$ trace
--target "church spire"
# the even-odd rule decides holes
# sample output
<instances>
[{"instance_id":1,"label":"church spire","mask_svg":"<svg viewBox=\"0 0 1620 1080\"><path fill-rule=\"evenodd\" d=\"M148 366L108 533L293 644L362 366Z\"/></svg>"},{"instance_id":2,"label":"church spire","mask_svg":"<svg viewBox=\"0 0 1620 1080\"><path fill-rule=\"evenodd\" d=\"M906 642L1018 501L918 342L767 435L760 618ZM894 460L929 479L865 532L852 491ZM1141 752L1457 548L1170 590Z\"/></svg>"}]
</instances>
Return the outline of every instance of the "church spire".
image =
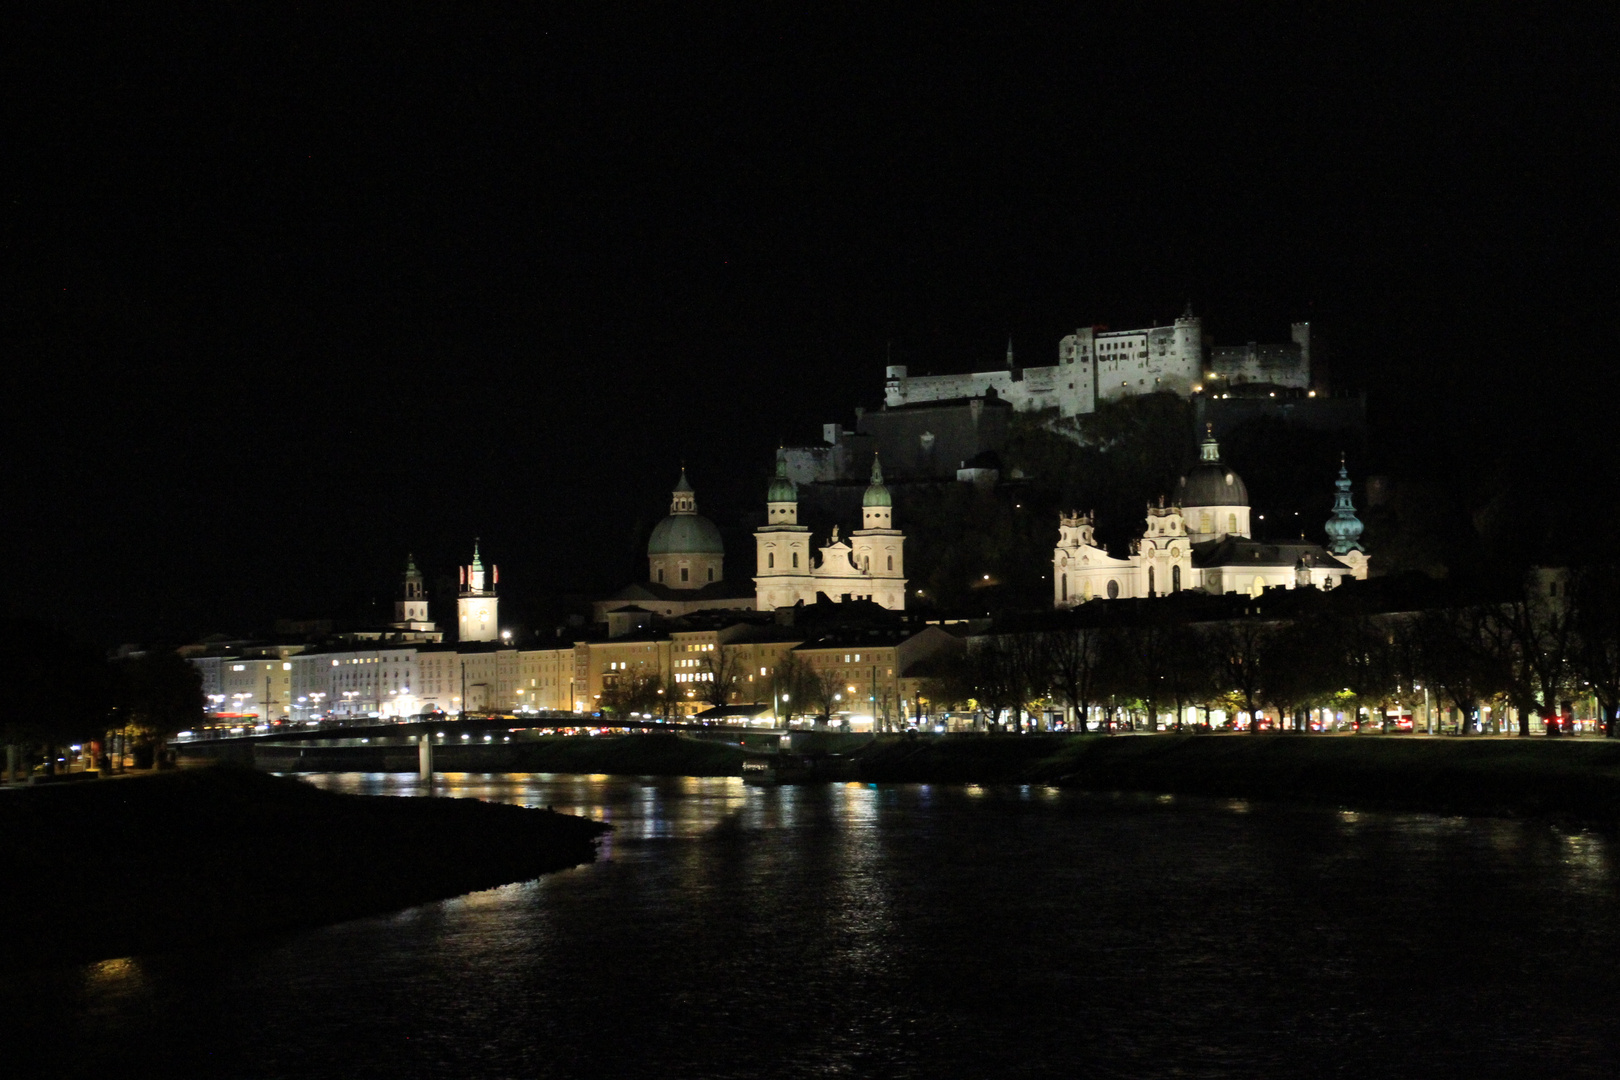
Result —
<instances>
[{"instance_id":1,"label":"church spire","mask_svg":"<svg viewBox=\"0 0 1620 1080\"><path fill-rule=\"evenodd\" d=\"M1352 551L1365 551L1358 539L1364 530L1364 525L1356 515L1351 490L1352 484L1349 478L1344 457L1341 453L1341 466L1335 486L1337 490L1332 516L1324 527L1329 539L1328 550L1335 555L1345 555Z\"/></svg>"},{"instance_id":2,"label":"church spire","mask_svg":"<svg viewBox=\"0 0 1620 1080\"><path fill-rule=\"evenodd\" d=\"M1206 425L1206 432L1201 444L1201 461L1219 463L1220 457L1219 446L1212 429L1213 425L1210 423Z\"/></svg>"}]
</instances>

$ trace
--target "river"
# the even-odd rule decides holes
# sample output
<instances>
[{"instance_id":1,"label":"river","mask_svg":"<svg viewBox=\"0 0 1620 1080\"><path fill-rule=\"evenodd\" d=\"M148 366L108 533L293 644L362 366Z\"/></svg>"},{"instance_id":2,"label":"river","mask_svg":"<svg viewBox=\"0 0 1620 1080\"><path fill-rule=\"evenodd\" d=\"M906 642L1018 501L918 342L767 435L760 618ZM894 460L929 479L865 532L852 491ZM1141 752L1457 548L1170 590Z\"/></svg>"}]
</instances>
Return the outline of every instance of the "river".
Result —
<instances>
[{"instance_id":1,"label":"river","mask_svg":"<svg viewBox=\"0 0 1620 1080\"><path fill-rule=\"evenodd\" d=\"M455 775L438 778L437 793L556 807L614 824L597 864L387 916L235 945L0 978L6 1059L52 1058L51 1075L283 1077L1432 1077L1613 1076L1620 1072L1620 917L1613 836L1534 822L1365 813L1167 798L1094 796L1046 788L847 785L746 789L739 780L545 775ZM338 791L421 795L412 776L346 774L305 778Z\"/></svg>"}]
</instances>

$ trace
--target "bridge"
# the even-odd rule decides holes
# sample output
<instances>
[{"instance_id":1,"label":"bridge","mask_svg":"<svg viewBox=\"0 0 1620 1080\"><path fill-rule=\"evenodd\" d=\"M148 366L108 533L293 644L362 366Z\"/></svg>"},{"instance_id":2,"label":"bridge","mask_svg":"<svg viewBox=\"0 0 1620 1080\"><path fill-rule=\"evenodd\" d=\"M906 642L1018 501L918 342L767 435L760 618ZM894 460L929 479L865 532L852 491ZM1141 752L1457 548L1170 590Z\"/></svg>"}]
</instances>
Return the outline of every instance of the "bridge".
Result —
<instances>
[{"instance_id":1,"label":"bridge","mask_svg":"<svg viewBox=\"0 0 1620 1080\"><path fill-rule=\"evenodd\" d=\"M546 715L445 717L397 722L364 721L302 729L294 727L259 733L194 732L170 744L183 762L229 761L275 772L416 772L425 779L437 772L489 772L550 771L531 767L539 747L554 736L675 735L733 745L755 754L776 752L786 731L770 728L641 719L621 720L562 713Z\"/></svg>"}]
</instances>

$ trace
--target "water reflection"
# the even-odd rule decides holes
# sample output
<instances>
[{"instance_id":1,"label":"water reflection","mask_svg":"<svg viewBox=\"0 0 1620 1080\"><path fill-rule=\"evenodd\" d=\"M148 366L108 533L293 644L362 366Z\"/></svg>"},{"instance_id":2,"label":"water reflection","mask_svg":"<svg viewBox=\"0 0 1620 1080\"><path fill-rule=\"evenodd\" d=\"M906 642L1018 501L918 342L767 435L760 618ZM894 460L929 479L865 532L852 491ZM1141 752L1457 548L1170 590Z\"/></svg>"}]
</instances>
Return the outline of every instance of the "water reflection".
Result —
<instances>
[{"instance_id":1,"label":"water reflection","mask_svg":"<svg viewBox=\"0 0 1620 1080\"><path fill-rule=\"evenodd\" d=\"M312 776L329 789L405 796L454 795L576 812L616 827L598 864L391 915L243 945L0 980L0 1013L21 1025L12 1047L52 1044L57 1032L92 1023L98 1035L73 1059L88 1071L120 1072L127 1046L142 1046L147 1071L240 1076L988 1076L1092 1073L1139 1076L1417 1076L1606 1075L1620 1045L1606 1003L1620 987L1610 959L1620 945L1609 834L1555 830L1541 823L1287 809L1238 801L1087 795L1050 788L838 785L751 789L734 778L611 778L570 775L446 774L427 785L407 774Z\"/></svg>"}]
</instances>

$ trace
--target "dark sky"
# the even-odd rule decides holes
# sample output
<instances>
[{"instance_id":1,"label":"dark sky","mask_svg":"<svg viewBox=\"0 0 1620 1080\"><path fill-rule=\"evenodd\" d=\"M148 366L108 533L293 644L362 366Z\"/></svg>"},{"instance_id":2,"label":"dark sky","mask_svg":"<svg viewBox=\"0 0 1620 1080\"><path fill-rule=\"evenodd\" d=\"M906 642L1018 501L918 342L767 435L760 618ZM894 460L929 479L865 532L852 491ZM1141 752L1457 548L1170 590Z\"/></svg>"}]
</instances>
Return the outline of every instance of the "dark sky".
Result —
<instances>
[{"instance_id":1,"label":"dark sky","mask_svg":"<svg viewBox=\"0 0 1620 1080\"><path fill-rule=\"evenodd\" d=\"M1457 10L1341 13L1334 5L1125 5L1056 19L943 5L738 11L424 5L414 15L336 5L204 5L171 16L58 8L7 33L2 294L7 599L11 614L42 615L108 640L248 629L280 617L341 613L413 551L448 573L474 536L528 596L618 584L637 568L631 533L658 513L683 457L702 500L725 482L763 476L776 441L805 442L878 402L885 351L915 370L969 370L998 360L1010 331L1030 364L1075 325L1171 319L1189 299L1222 343L1286 339L1287 323L1309 317L1332 336L1372 394L1378 435L1392 469L1465 467L1480 440L1537 448L1598 436L1611 413L1616 312L1615 21L1603 4L1583 14Z\"/></svg>"}]
</instances>

